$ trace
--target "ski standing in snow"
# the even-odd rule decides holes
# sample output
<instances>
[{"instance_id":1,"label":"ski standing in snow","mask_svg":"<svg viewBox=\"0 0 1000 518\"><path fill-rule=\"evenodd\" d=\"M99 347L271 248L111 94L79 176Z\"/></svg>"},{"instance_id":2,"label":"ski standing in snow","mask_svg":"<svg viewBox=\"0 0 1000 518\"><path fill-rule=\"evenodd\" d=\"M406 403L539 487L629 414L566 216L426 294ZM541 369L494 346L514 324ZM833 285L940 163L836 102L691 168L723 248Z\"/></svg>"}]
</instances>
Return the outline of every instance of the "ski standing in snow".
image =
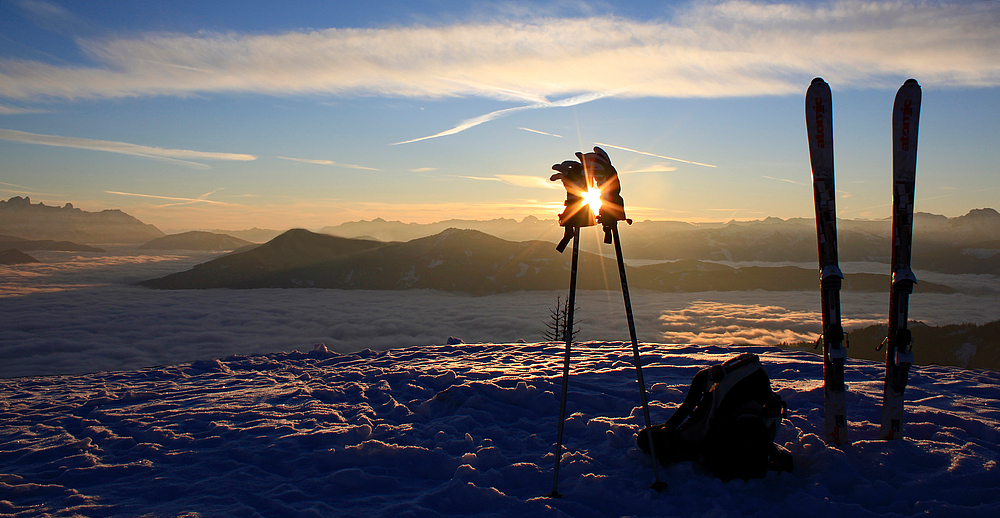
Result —
<instances>
[{"instance_id":1,"label":"ski standing in snow","mask_svg":"<svg viewBox=\"0 0 1000 518\"><path fill-rule=\"evenodd\" d=\"M921 99L921 88L915 79L908 79L897 92L892 113L893 185L892 200L891 261L891 279L887 337L882 344L886 349L886 365L880 438L889 440L901 438L904 415L904 392L913 358L911 333L907 326L909 296L912 292L916 279L910 267L912 247L912 229L918 128Z\"/></svg>"},{"instance_id":2,"label":"ski standing in snow","mask_svg":"<svg viewBox=\"0 0 1000 518\"><path fill-rule=\"evenodd\" d=\"M821 78L816 77L806 92L805 112L812 172L815 206L821 291L822 333L820 340L823 346L824 368L824 401L825 441L829 444L849 444L846 411L846 392L844 382L844 369L846 358L845 334L841 322L840 292L844 278L839 266L837 240L834 169L834 157L832 111L832 97L829 85Z\"/></svg>"}]
</instances>

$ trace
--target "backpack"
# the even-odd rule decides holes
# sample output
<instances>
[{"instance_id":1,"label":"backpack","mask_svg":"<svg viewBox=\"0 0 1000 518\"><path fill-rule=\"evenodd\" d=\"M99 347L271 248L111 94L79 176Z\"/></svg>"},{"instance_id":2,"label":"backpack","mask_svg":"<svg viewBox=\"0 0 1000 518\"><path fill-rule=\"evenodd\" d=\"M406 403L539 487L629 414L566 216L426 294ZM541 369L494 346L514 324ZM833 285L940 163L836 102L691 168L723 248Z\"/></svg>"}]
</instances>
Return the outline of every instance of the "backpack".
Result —
<instances>
[{"instance_id":1,"label":"backpack","mask_svg":"<svg viewBox=\"0 0 1000 518\"><path fill-rule=\"evenodd\" d=\"M768 470L792 471L793 463L791 453L773 443L779 423L787 414L786 404L771 388L769 378L756 354L744 353L723 363L702 369L694 377L687 395L678 409L664 424L651 427L652 438L658 462L664 465L680 461L698 461L716 476L725 481L736 478L748 479L764 477ZM637 444L645 454L649 454L649 428L643 428L638 435Z\"/></svg>"}]
</instances>

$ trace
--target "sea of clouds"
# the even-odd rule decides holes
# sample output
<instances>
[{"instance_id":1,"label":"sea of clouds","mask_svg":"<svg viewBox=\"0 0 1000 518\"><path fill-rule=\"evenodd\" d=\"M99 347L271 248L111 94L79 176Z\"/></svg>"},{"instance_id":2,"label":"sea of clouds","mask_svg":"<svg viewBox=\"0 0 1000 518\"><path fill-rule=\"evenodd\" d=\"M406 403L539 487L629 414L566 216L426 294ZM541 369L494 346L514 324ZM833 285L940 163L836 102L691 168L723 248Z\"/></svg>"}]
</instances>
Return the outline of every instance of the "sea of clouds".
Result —
<instances>
[{"instance_id":1,"label":"sea of clouds","mask_svg":"<svg viewBox=\"0 0 1000 518\"><path fill-rule=\"evenodd\" d=\"M567 291L521 292L479 296L430 290L382 291L309 289L209 290L159 291L136 286L136 282L188 269L217 255L213 253L142 253L122 248L99 254L36 252L42 264L0 267L0 314L4 314L0 343L0 377L61 374L124 370L246 354L310 349L322 342L332 351L349 352L446 343L450 336L471 343L539 342L558 295L565 298ZM740 292L662 293L635 289L630 295L640 342L726 345L747 342L768 344L815 339L820 330L818 292ZM1000 284L993 276L936 276L917 272L920 278L962 286L963 294L914 294L909 317L932 325L992 322L1000 312ZM629 336L620 285L605 291L583 291L578 294L576 318L579 340L629 341ZM848 329L884 321L888 300L886 293L843 293L844 324Z\"/></svg>"}]
</instances>

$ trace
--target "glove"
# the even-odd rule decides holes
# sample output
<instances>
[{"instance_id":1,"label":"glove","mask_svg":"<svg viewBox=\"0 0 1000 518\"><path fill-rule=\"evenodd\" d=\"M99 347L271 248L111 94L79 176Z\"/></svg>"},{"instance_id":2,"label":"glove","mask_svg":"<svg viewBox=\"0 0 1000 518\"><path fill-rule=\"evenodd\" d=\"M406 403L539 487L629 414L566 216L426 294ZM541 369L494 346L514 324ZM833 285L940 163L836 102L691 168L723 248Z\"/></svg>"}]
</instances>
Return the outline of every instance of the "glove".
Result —
<instances>
[{"instance_id":1,"label":"glove","mask_svg":"<svg viewBox=\"0 0 1000 518\"><path fill-rule=\"evenodd\" d=\"M577 192L581 188L586 189L583 165L579 161L568 160L558 164L553 165L552 169L559 172L550 176L550 181L561 180L568 193L573 192Z\"/></svg>"},{"instance_id":2,"label":"glove","mask_svg":"<svg viewBox=\"0 0 1000 518\"><path fill-rule=\"evenodd\" d=\"M588 191L587 178L584 172L584 167L580 162L569 160L552 166L552 170L559 171L550 177L551 181L561 180L567 192L564 211L559 216L560 225L566 227L575 227L592 226L596 224L594 215L584 201L582 193Z\"/></svg>"}]
</instances>

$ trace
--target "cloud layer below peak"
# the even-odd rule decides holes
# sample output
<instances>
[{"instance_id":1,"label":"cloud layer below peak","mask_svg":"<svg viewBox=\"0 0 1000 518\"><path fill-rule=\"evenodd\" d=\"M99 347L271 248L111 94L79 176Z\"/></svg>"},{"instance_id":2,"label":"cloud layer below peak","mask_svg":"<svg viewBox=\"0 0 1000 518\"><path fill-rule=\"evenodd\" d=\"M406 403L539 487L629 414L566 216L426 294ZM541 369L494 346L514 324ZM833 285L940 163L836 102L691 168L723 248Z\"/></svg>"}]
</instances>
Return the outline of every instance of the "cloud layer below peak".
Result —
<instances>
[{"instance_id":1,"label":"cloud layer below peak","mask_svg":"<svg viewBox=\"0 0 1000 518\"><path fill-rule=\"evenodd\" d=\"M0 60L0 97L27 102L158 95L184 96L202 93L250 92L274 95L376 95L428 97L477 96L537 104L549 98L592 92L613 92L619 96L696 97L768 95L798 92L803 82L818 74L839 85L893 86L904 76L943 86L1000 86L1000 5L996 2L951 3L903 1L882 3L845 0L809 5L798 3L759 3L735 0L726 2L696 3L669 21L639 21L609 17L539 19L532 22L462 24L361 29L331 29L270 35L200 33L196 35L156 34L78 42L94 64L70 66L23 60Z\"/></svg>"}]
</instances>

